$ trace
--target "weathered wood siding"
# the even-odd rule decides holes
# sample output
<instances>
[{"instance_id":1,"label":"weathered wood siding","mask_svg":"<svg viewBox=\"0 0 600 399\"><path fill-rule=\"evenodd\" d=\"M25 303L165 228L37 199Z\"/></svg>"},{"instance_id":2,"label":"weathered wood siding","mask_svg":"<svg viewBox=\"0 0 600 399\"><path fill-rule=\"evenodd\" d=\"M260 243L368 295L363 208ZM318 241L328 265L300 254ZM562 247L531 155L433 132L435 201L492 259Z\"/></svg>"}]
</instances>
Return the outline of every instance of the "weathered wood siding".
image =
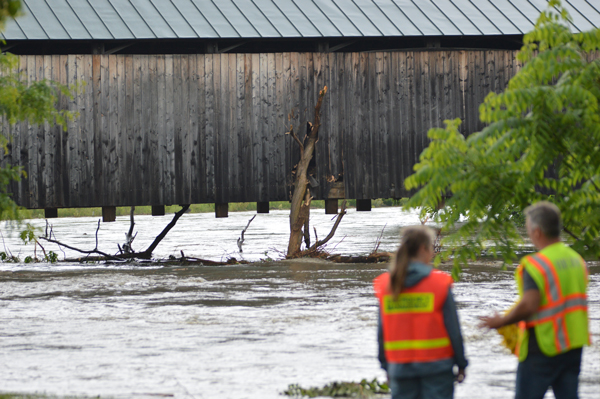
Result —
<instances>
[{"instance_id":1,"label":"weathered wood siding","mask_svg":"<svg viewBox=\"0 0 600 399\"><path fill-rule=\"evenodd\" d=\"M299 149L286 133L291 123L303 138L306 120L312 120L318 91L326 84L329 89L323 105L320 138L317 146L315 175L320 187L312 191L315 198L326 198L332 179L343 178L347 198L386 198L407 195L402 185L428 141L426 134L429 128L443 126L443 119L463 118L462 132L469 133L482 129L477 108L489 91L502 91L518 68L514 51L422 51L416 52L157 55L105 55L21 56L19 68L26 80L51 79L66 84L86 82L73 99L60 98L58 106L79 112L79 119L69 123L66 132L55 126L37 126L24 123L4 129L12 138L4 163L23 166L28 177L10 187L17 202L27 208L185 204L190 203L266 201L289 200L293 167L299 159Z\"/></svg>"}]
</instances>

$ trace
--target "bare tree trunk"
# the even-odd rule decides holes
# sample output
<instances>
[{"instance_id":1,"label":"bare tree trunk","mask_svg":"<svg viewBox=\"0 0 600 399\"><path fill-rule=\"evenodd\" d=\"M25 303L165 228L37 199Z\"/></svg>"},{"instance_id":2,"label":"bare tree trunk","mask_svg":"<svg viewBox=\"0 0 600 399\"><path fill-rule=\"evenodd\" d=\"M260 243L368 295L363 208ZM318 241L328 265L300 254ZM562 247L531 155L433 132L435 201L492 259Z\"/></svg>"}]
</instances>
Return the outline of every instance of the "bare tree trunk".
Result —
<instances>
[{"instance_id":1,"label":"bare tree trunk","mask_svg":"<svg viewBox=\"0 0 600 399\"><path fill-rule=\"evenodd\" d=\"M291 125L289 133L296 142L300 148L301 158L296 170L296 176L291 204L290 219L290 236L287 254L288 257L293 256L300 251L303 236L304 236L302 229L307 222L310 211L310 203L312 199L310 195L310 191L307 187L308 183L307 175L309 164L313 157L315 145L318 140L318 133L320 125L321 107L323 98L327 91L326 85L320 92L315 109L314 123L308 122L307 128L308 132L303 144L299 139L295 133Z\"/></svg>"}]
</instances>

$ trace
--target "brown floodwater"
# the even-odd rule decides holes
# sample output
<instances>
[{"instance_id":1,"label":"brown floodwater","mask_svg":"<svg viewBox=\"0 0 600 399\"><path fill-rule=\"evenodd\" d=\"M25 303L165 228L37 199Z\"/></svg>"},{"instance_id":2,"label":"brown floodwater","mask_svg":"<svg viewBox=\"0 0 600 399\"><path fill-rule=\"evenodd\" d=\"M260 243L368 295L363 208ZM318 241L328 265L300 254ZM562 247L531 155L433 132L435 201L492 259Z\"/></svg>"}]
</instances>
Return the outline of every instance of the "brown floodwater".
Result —
<instances>
[{"instance_id":1,"label":"brown floodwater","mask_svg":"<svg viewBox=\"0 0 600 399\"><path fill-rule=\"evenodd\" d=\"M247 265L227 266L169 266L0 263L0 392L46 393L57 395L83 395L120 398L279 398L288 385L319 386L334 381L385 378L376 359L377 304L372 292L371 280L387 269L385 264L335 264L319 261L265 261ZM496 332L479 330L477 317L510 307L516 298L511 266L504 271L494 262L479 262L466 267L461 281L454 286L469 362L466 382L457 387L455 398L512 398L517 360L504 349ZM287 212L259 215L247 231L243 255L237 252L236 240L252 213L233 213L228 220L216 220L210 215L186 215L157 250L158 257L185 251L186 255L217 259L233 256L250 260L278 258L287 234ZM362 254L370 252L385 225L380 249L393 250L401 226L418 223L416 216L388 209L364 213L349 212L329 249L342 254ZM582 399L600 397L600 267L594 264L590 269L589 306L593 345L585 349L580 389ZM56 219L53 229L58 238L89 250L95 246L96 218ZM112 252L129 226L123 217L113 224L102 224L99 233L100 248ZM139 217L136 223L140 232L135 242L142 248L171 218ZM32 252L32 246L20 246L14 233L4 232L5 245L22 258ZM316 214L311 220L323 237L332 223L329 216ZM72 253L53 248L61 258Z\"/></svg>"}]
</instances>

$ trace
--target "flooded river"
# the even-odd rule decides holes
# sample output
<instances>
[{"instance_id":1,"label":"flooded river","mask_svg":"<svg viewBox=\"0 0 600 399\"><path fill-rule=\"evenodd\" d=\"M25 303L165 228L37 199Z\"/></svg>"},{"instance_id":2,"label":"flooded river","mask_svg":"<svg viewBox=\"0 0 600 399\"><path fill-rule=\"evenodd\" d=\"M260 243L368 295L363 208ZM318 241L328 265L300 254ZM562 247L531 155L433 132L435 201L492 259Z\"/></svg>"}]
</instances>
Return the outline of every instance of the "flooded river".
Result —
<instances>
[{"instance_id":1,"label":"flooded river","mask_svg":"<svg viewBox=\"0 0 600 399\"><path fill-rule=\"evenodd\" d=\"M280 394L290 384L320 386L333 381L385 378L376 359L377 306L370 281L385 270L386 265L337 264L315 261L281 261L280 251L287 247L288 211L273 211L267 215L258 215L246 233L243 254L238 253L236 241L253 212L231 213L229 219L217 219L207 214L186 214L156 250L156 257L188 255L217 260L233 257L262 262L237 266L180 266L158 267L124 265L0 263L0 392L46 393L57 395L83 395L119 398L285 398ZM477 329L477 317L509 307L515 299L512 269L502 271L495 265L483 262L469 266L454 289L470 364L465 383L457 387L456 398L512 398L517 360L500 347L498 334ZM328 248L331 253L369 254L384 227L380 250L394 250L401 226L418 223L418 218L394 208L381 208L365 214L350 210ZM600 398L600 266L591 266L589 298L593 346L585 350L580 389L582 399ZM53 219L53 231L59 240L84 249L95 248L97 218ZM116 243L122 243L129 224L128 218L118 218L117 222L101 224L98 234L99 250L116 253ZM144 249L172 217L137 217L134 249ZM16 233L3 229L4 245L21 258L33 254L33 245L19 245ZM314 211L311 220L321 238L327 234L333 221L321 211ZM62 258L76 254L47 245Z\"/></svg>"}]
</instances>

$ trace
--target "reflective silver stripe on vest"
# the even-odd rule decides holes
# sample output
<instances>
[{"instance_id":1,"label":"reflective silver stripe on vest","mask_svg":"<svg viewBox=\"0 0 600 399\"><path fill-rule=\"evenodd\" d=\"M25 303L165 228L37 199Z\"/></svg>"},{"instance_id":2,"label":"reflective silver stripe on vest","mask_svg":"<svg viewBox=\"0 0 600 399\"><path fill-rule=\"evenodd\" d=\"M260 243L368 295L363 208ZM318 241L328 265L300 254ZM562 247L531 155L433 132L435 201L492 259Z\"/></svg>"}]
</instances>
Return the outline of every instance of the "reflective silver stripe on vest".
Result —
<instances>
[{"instance_id":1,"label":"reflective silver stripe on vest","mask_svg":"<svg viewBox=\"0 0 600 399\"><path fill-rule=\"evenodd\" d=\"M587 307L587 299L583 298L574 298L566 300L562 303L556 306L553 306L547 309L542 310L530 317L527 321L535 321L552 317L568 309L568 308L584 306Z\"/></svg>"},{"instance_id":2,"label":"reflective silver stripe on vest","mask_svg":"<svg viewBox=\"0 0 600 399\"><path fill-rule=\"evenodd\" d=\"M556 329L556 336L558 340L560 347L558 348L559 352L563 350L562 349L567 347L566 336L565 338L564 327L564 318L561 316L557 318L555 327Z\"/></svg>"},{"instance_id":3,"label":"reflective silver stripe on vest","mask_svg":"<svg viewBox=\"0 0 600 399\"><path fill-rule=\"evenodd\" d=\"M549 284L549 288L551 297L554 302L558 301L560 298L558 290L558 286L559 282L554 280L554 275L552 272L552 266L548 264L543 260L539 257L535 255L531 255L531 259L532 258L537 261L537 262L543 269Z\"/></svg>"}]
</instances>

